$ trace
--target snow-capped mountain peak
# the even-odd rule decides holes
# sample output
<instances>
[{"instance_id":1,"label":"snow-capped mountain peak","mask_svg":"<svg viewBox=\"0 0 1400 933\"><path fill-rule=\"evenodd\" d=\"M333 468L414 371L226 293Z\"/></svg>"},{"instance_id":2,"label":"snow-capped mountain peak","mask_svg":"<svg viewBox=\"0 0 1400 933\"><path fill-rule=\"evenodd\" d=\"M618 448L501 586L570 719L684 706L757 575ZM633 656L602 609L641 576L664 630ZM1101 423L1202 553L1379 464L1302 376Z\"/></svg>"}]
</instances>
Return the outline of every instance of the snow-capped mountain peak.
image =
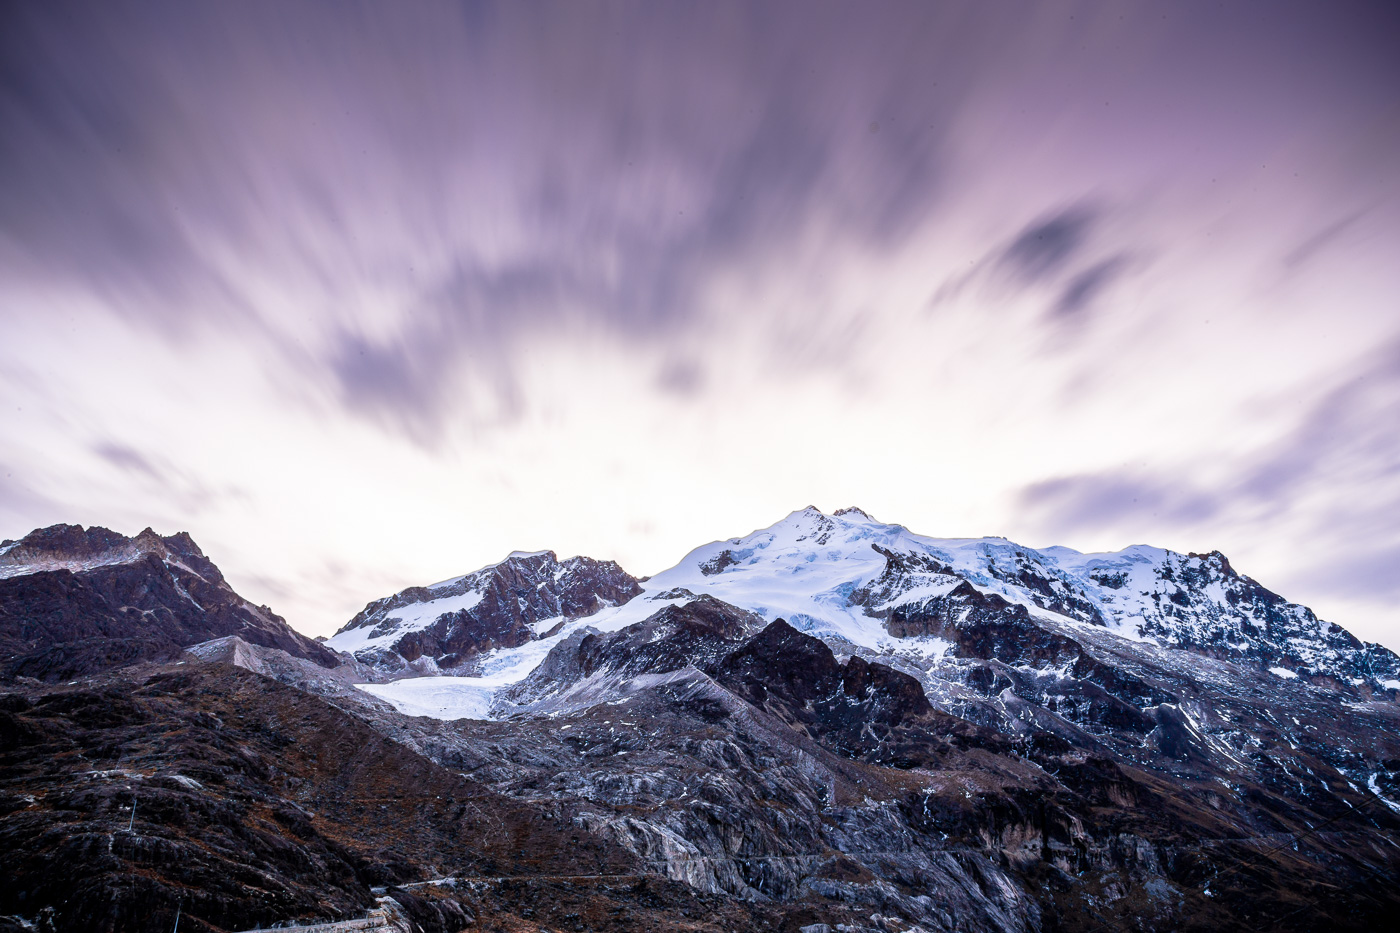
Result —
<instances>
[{"instance_id":1,"label":"snow-capped mountain peak","mask_svg":"<svg viewBox=\"0 0 1400 933\"><path fill-rule=\"evenodd\" d=\"M1131 640L1149 640L1166 647L1193 649L1262 665L1380 686L1398 677L1393 654L1379 646L1362 644L1348 633L1237 573L1222 553L1182 554L1146 545L1134 545L1117 552L1083 553L1063 546L1035 549L1001 537L935 538L912 533L902 525L882 523L856 508L828 515L810 506L749 535L696 548L675 567L648 580L647 590L680 588L709 594L770 619L782 617L803 631L873 649L897 648L911 617L951 609L955 591L996 597L1046 621L1097 626Z\"/></svg>"}]
</instances>

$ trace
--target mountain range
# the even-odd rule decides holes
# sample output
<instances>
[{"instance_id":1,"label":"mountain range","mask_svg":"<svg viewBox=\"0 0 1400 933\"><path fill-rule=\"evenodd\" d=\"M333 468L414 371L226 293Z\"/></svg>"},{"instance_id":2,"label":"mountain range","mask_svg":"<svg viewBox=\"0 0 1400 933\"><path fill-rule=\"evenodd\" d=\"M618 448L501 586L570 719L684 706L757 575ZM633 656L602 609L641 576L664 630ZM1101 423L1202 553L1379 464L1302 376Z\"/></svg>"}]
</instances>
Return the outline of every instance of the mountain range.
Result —
<instances>
[{"instance_id":1,"label":"mountain range","mask_svg":"<svg viewBox=\"0 0 1400 933\"><path fill-rule=\"evenodd\" d=\"M522 551L469 574L373 600L328 641L312 641L237 595L187 535L125 537L105 529L55 525L0 546L0 843L14 857L13 884L0 894L0 929L137 930L181 910L183 929L238 930L297 920L349 920L376 906L399 929L913 931L1385 929L1400 902L1400 658L1264 588L1217 553L1183 554L1141 545L1103 554L1021 546L1004 538L930 539L851 508L828 514L809 507L755 533L703 546L653 578L634 578L613 562Z\"/></svg>"}]
</instances>

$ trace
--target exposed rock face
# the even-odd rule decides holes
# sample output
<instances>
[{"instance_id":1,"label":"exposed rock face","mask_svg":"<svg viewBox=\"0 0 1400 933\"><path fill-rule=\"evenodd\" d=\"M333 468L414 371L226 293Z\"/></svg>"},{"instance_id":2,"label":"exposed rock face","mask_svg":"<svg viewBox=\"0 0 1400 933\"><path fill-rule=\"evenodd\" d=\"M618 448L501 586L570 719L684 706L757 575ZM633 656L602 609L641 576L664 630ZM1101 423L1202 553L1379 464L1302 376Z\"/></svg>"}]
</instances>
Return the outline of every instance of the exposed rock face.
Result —
<instances>
[{"instance_id":1,"label":"exposed rock face","mask_svg":"<svg viewBox=\"0 0 1400 933\"><path fill-rule=\"evenodd\" d=\"M666 606L642 622L618 632L604 634L587 629L579 630L554 646L539 667L519 683L502 692L496 705L512 711L521 706L537 707L568 692L608 691L614 685L642 675L660 675L700 665L713 665L733 651L745 638L763 627L763 619L705 595L680 606Z\"/></svg>"},{"instance_id":2,"label":"exposed rock face","mask_svg":"<svg viewBox=\"0 0 1400 933\"><path fill-rule=\"evenodd\" d=\"M423 661L415 667L421 672L468 667L479 654L499 647L516 647L543 634L556 625L595 613L603 607L624 603L642 592L637 582L614 562L578 557L559 562L552 551L532 554L515 554L496 565L429 587L414 587L369 604L329 641L330 646L387 670L404 670L406 663Z\"/></svg>"},{"instance_id":3,"label":"exposed rock face","mask_svg":"<svg viewBox=\"0 0 1400 933\"><path fill-rule=\"evenodd\" d=\"M185 533L162 538L149 529L130 539L104 528L57 524L0 547L0 673L57 681L140 660L173 657L182 647L233 634L251 643L280 649L331 668L340 662L332 652L293 630L269 609L252 605L232 590L219 571Z\"/></svg>"},{"instance_id":4,"label":"exposed rock face","mask_svg":"<svg viewBox=\"0 0 1400 933\"><path fill-rule=\"evenodd\" d=\"M933 767L948 748L946 736L960 733L964 739L974 735L981 744L1007 748L994 734L932 708L917 678L853 655L840 665L824 642L796 631L780 618L714 666L715 679L732 692L842 756L898 768Z\"/></svg>"},{"instance_id":5,"label":"exposed rock face","mask_svg":"<svg viewBox=\"0 0 1400 933\"><path fill-rule=\"evenodd\" d=\"M622 675L669 672L689 666L704 666L716 663L749 635L764 627L763 619L708 596L702 596L681 606L668 606L643 622L611 635L589 635L577 648L581 674L589 676L602 669Z\"/></svg>"},{"instance_id":6,"label":"exposed rock face","mask_svg":"<svg viewBox=\"0 0 1400 933\"><path fill-rule=\"evenodd\" d=\"M236 636L227 636L187 647L179 657L183 661L189 660L226 664L256 673L313 695L383 709L392 708L366 694L356 686L383 681L385 677L374 669L342 655L342 663L334 668L327 668L311 660L294 656L280 649L252 644Z\"/></svg>"}]
</instances>

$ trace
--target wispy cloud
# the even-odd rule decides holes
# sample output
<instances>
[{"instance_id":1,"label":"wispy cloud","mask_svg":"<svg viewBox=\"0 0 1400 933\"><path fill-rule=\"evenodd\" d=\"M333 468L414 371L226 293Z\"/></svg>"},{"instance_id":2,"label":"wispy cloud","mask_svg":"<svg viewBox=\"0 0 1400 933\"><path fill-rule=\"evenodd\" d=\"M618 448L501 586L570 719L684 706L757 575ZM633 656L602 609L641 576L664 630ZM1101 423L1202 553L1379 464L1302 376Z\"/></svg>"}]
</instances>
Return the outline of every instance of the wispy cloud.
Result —
<instances>
[{"instance_id":1,"label":"wispy cloud","mask_svg":"<svg viewBox=\"0 0 1400 933\"><path fill-rule=\"evenodd\" d=\"M1150 524L1191 525L1210 520L1220 513L1223 505L1220 498L1181 481L1173 482L1165 478L1108 472L1073 476L1041 481L1030 485L1021 494L1020 503L1024 508L1041 513L1041 521L1056 533L1071 534L1082 530Z\"/></svg>"},{"instance_id":2,"label":"wispy cloud","mask_svg":"<svg viewBox=\"0 0 1400 933\"><path fill-rule=\"evenodd\" d=\"M1063 538L1104 531L1123 533L1153 527L1169 529L1172 536L1192 540L1248 537L1251 527L1266 536L1297 527L1296 537L1282 536L1275 543L1288 570L1274 572L1281 579L1293 578L1311 594L1344 597L1349 603L1392 598L1400 589L1400 440L1392 426L1400 422L1400 344L1390 344L1369 355L1316 400L1289 430L1259 447L1232 450L1230 460L1181 458L1171 470L1128 468L1067 476L1031 483L1020 492L1018 504L1047 535Z\"/></svg>"},{"instance_id":3,"label":"wispy cloud","mask_svg":"<svg viewBox=\"0 0 1400 933\"><path fill-rule=\"evenodd\" d=\"M171 6L14 11L8 32L13 58L0 106L5 145L4 225L35 274L88 282L131 317L160 325L228 326L251 313L270 334L286 333L285 311L267 308L259 293L271 288L312 303L310 357L349 410L418 437L441 423L459 366L493 370L496 385L508 385L520 338L567 321L637 339L665 338L694 317L705 284L719 270L770 263L820 223L872 245L898 243L938 196L941 143L964 99L929 89L966 80L984 66L942 33L948 13L826 7L796 9L651 7L597 17L559 6L546 15L519 7L418 7L394 12L310 4L250 6L234 16ZM374 308L356 307L368 292L380 296Z\"/></svg>"}]
</instances>

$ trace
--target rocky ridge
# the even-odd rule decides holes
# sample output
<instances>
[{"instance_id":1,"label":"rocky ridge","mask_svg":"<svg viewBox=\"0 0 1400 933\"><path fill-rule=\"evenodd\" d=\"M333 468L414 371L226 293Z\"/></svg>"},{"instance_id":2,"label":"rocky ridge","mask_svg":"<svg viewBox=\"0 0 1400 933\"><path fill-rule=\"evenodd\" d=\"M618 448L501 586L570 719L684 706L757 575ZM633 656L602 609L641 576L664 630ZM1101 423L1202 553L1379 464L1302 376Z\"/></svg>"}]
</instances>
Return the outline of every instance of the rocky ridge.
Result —
<instances>
[{"instance_id":1,"label":"rocky ridge","mask_svg":"<svg viewBox=\"0 0 1400 933\"><path fill-rule=\"evenodd\" d=\"M1080 623L1099 627L1130 640L1233 660L1311 682L1336 683L1370 696L1400 689L1400 657L1382 646L1364 642L1234 570L1222 553L1183 554L1141 545L1106 554L1083 554L1064 547L1033 549L1001 538L939 539L913 534L901 526L882 523L856 508L827 515L811 507L747 536L697 548L676 565L641 584L612 563L576 557L560 563L551 552L513 556L497 565L430 587L415 587L369 605L328 642L391 674L451 672L470 675L503 650L568 634L582 626L613 630L640 620L652 609L708 595L770 620L781 615L796 627L838 644L915 653L932 646L919 637L957 642L957 628L996 618L1034 640L1044 624Z\"/></svg>"},{"instance_id":2,"label":"rocky ridge","mask_svg":"<svg viewBox=\"0 0 1400 933\"><path fill-rule=\"evenodd\" d=\"M0 672L52 681L63 680L132 662L175 657L182 648L218 637L237 636L250 643L278 649L328 668L341 663L332 651L296 632L266 606L256 606L239 596L185 532L163 538L148 528L132 539L97 526L54 525L0 546Z\"/></svg>"},{"instance_id":3,"label":"rocky ridge","mask_svg":"<svg viewBox=\"0 0 1400 933\"><path fill-rule=\"evenodd\" d=\"M461 577L424 587L412 587L369 604L330 640L330 646L393 672L418 673L468 669L478 656L494 649L516 647L545 635L562 624L628 601L641 592L638 582L614 562L577 557L560 562L553 552L517 553L500 562Z\"/></svg>"}]
</instances>

